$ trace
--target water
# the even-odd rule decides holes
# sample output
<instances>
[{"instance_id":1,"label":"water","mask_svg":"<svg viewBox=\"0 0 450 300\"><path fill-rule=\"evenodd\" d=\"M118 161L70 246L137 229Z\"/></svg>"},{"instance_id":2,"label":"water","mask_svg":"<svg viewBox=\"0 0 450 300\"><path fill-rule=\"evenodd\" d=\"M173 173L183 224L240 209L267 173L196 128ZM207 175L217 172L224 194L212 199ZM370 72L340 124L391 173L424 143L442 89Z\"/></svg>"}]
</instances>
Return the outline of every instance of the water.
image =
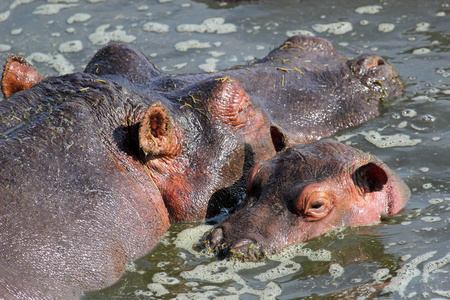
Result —
<instances>
[{"instance_id":1,"label":"water","mask_svg":"<svg viewBox=\"0 0 450 300\"><path fill-rule=\"evenodd\" d=\"M450 93L449 24L450 2L425 0L383 1L321 1L267 0L260 3L231 4L223 5L206 1L117 1L73 0L47 1L18 0L0 2L0 61L4 61L10 53L19 53L33 62L44 75L53 75L82 70L91 57L104 43L119 42L130 43L145 53L160 69L172 73L210 71L229 67L262 57L293 33L302 32L329 39L341 54L352 57L365 52L377 53L394 65L408 85L403 95L385 104L381 116L356 128L340 132L335 138L380 157L406 181L413 192L404 215L382 221L379 225L347 229L332 233L286 251L263 262L247 264L218 262L214 258L191 249L206 228L201 224L179 224L172 226L169 233L153 252L129 266L128 270L117 284L105 290L88 293L87 299L117 298L178 299L216 298L229 299L291 299L298 298L313 299L361 297L432 299L450 298L450 254L448 237L450 218L450 136L449 131Z\"/></svg>"}]
</instances>

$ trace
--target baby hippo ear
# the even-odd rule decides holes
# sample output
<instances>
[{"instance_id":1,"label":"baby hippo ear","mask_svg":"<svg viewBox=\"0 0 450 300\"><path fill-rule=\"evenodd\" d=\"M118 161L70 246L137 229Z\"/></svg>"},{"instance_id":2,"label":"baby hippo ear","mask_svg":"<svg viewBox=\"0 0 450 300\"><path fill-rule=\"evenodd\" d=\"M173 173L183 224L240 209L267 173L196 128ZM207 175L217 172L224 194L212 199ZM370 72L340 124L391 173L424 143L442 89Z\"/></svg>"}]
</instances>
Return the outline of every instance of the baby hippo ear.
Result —
<instances>
[{"instance_id":1,"label":"baby hippo ear","mask_svg":"<svg viewBox=\"0 0 450 300\"><path fill-rule=\"evenodd\" d=\"M182 142L178 131L164 106L158 102L149 107L141 121L139 129L139 143L140 147L146 155L150 155L158 157L163 156L176 156L181 148Z\"/></svg>"},{"instance_id":2,"label":"baby hippo ear","mask_svg":"<svg viewBox=\"0 0 450 300\"><path fill-rule=\"evenodd\" d=\"M23 58L19 56L10 56L7 61L4 67L1 84L3 94L6 99L15 93L20 91L25 90L30 88L45 78L30 64Z\"/></svg>"},{"instance_id":3,"label":"baby hippo ear","mask_svg":"<svg viewBox=\"0 0 450 300\"><path fill-rule=\"evenodd\" d=\"M247 94L235 78L227 77L214 79L212 83L213 87L211 91L211 96L208 102L209 107L207 108L210 112L210 116L234 127L241 128L245 126L251 114L251 110L252 104Z\"/></svg>"},{"instance_id":4,"label":"baby hippo ear","mask_svg":"<svg viewBox=\"0 0 450 300\"><path fill-rule=\"evenodd\" d=\"M371 192L382 191L383 187L388 181L388 176L383 168L374 163L370 162L358 168L352 176L354 182L356 186L360 188L365 192Z\"/></svg>"},{"instance_id":5,"label":"baby hippo ear","mask_svg":"<svg viewBox=\"0 0 450 300\"><path fill-rule=\"evenodd\" d=\"M281 128L275 125L271 125L270 127L270 131L272 142L274 146L276 152L280 152L286 148L288 144L288 140L287 136L283 133Z\"/></svg>"}]
</instances>

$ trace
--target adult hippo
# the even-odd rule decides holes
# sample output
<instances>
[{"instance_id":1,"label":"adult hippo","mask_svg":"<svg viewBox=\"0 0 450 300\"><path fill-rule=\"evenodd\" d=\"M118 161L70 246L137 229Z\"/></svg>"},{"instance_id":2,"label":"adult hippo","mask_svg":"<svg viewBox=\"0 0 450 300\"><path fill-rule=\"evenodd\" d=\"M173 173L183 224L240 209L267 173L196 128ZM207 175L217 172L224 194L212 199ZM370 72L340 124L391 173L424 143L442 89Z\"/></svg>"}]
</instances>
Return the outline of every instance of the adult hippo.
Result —
<instances>
[{"instance_id":1,"label":"adult hippo","mask_svg":"<svg viewBox=\"0 0 450 300\"><path fill-rule=\"evenodd\" d=\"M206 245L220 257L233 256L243 260L256 260L279 251L292 244L307 241L335 228L370 224L380 220L382 215L395 215L403 208L410 195L410 191L403 181L388 167L374 156L329 139L325 139L308 144L301 144L286 148L284 142L285 138L275 126L271 131L278 154L267 161L258 163L248 175L246 197L236 211L208 234L205 241Z\"/></svg>"},{"instance_id":2,"label":"adult hippo","mask_svg":"<svg viewBox=\"0 0 450 300\"><path fill-rule=\"evenodd\" d=\"M2 82L3 91L12 95L0 103L0 191L2 195L0 213L0 266L2 270L0 293L7 298L52 296L77 297L85 290L102 288L115 282L124 269L125 263L148 252L167 229L170 221L186 221L201 220L211 211L218 212L223 206L232 207L243 193L239 181L254 161L260 161L275 153L268 133L271 122L279 124L295 142L311 141L334 133L337 129L359 124L378 114L377 106L384 97L393 96L402 89L397 74L381 58L371 55L348 60L336 52L327 40L294 36L266 57L246 67L238 67L217 73L173 76L161 73L142 53L127 45L110 45L100 50L89 63L84 72L41 79L32 68L21 69L26 64L16 58L9 61L4 71ZM29 76L32 84L24 84Z\"/></svg>"}]
</instances>

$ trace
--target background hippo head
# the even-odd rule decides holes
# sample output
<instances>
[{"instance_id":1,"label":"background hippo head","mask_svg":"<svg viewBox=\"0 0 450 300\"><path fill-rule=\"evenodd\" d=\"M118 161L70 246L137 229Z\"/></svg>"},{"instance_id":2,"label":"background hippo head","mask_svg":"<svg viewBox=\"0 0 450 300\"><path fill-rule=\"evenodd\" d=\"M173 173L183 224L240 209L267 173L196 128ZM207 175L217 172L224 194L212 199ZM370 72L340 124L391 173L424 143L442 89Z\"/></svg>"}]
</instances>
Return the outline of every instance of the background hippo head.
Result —
<instances>
[{"instance_id":1,"label":"background hippo head","mask_svg":"<svg viewBox=\"0 0 450 300\"><path fill-rule=\"evenodd\" d=\"M247 177L247 196L236 212L213 230L207 237L208 246L222 257L231 254L245 260L254 260L281 250L289 245L311 239L335 228L339 227L369 224L380 220L381 215L395 215L402 209L410 195L409 189L398 176L382 162L373 156L332 140L327 139L308 144L301 144L285 149L273 158L256 165ZM276 148L284 143L278 136L274 138Z\"/></svg>"}]
</instances>

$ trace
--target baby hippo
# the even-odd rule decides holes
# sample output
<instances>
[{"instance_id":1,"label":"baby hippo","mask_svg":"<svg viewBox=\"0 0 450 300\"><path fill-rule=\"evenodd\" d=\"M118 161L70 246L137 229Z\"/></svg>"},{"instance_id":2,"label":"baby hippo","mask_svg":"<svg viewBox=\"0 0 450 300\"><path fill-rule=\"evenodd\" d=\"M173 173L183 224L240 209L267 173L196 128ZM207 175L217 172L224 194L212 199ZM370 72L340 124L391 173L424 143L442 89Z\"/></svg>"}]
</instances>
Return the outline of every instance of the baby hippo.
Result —
<instances>
[{"instance_id":1,"label":"baby hippo","mask_svg":"<svg viewBox=\"0 0 450 300\"><path fill-rule=\"evenodd\" d=\"M395 215L403 208L410 194L409 189L401 179L381 161L374 156L329 139L323 140L308 144L301 144L285 148L284 137L276 128L271 127L272 137L278 155L258 164L248 173L246 197L236 211L206 236L206 245L221 258L232 256L242 260L256 260L279 251L292 244L309 240L338 227L364 225L379 221L382 215Z\"/></svg>"}]
</instances>

